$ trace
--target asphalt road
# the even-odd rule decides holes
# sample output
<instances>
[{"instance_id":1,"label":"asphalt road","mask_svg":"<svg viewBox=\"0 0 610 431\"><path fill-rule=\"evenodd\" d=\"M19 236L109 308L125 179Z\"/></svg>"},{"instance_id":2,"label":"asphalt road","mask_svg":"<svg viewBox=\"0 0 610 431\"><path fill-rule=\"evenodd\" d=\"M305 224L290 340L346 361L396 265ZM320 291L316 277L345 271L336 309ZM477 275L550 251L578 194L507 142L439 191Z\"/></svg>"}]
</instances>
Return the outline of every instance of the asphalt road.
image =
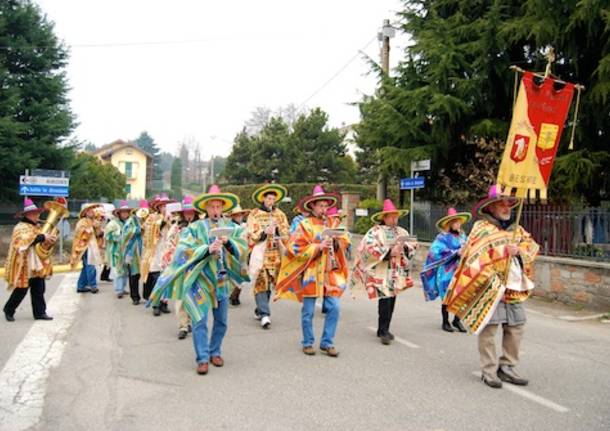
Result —
<instances>
[{"instance_id":1,"label":"asphalt road","mask_svg":"<svg viewBox=\"0 0 610 431\"><path fill-rule=\"evenodd\" d=\"M57 318L52 322L33 322L28 298L18 311L15 323L0 322L0 430L201 430L234 429L263 430L345 429L356 430L606 430L610 429L610 325L594 321L569 322L556 318L571 311L532 300L528 301L529 320L522 348L521 372L532 380L525 389L507 385L499 391L484 386L477 377L478 359L475 336L440 331L440 303L425 303L419 285L399 297L391 329L398 339L390 346L381 345L375 334L376 304L361 297L353 301L348 293L343 298L336 344L341 353L338 359L318 353L311 358L301 353L299 304L283 301L272 304L272 328L266 332L253 317L253 297L246 291L240 307L229 310L229 331L223 346L224 368L211 368L208 376L196 376L192 339L177 340L177 323L173 314L156 317L142 306L133 306L128 298L117 300L109 283L102 283L99 295L75 293L76 274L56 275L48 285L49 313ZM314 325L318 342L322 319L318 309ZM8 295L3 288L0 299L3 304Z\"/></svg>"}]
</instances>

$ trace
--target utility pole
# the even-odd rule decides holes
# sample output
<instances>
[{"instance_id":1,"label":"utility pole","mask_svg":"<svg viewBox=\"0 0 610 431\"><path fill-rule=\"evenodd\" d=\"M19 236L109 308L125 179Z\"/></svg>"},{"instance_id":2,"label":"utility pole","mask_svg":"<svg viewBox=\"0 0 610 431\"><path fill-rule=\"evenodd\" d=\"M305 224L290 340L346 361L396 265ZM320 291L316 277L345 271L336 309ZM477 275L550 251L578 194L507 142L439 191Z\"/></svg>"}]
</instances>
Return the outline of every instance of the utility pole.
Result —
<instances>
[{"instance_id":1,"label":"utility pole","mask_svg":"<svg viewBox=\"0 0 610 431\"><path fill-rule=\"evenodd\" d=\"M384 74L389 75L389 65L390 43L390 39L395 36L395 29L390 24L389 19L384 19L382 28L380 32L378 32L378 40L382 41L381 56L381 64ZM387 178L386 174L380 172L377 183L377 200L382 201L386 198L387 190Z\"/></svg>"}]
</instances>

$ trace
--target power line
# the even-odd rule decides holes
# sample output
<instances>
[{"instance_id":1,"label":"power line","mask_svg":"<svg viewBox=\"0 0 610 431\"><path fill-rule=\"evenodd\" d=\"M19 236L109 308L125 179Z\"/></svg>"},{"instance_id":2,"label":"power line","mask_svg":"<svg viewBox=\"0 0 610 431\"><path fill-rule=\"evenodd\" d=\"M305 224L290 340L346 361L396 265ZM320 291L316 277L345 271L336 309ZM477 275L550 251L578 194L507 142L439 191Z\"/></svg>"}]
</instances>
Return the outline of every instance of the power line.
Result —
<instances>
[{"instance_id":1,"label":"power line","mask_svg":"<svg viewBox=\"0 0 610 431\"><path fill-rule=\"evenodd\" d=\"M361 56L363 51L372 43L377 39L377 35L372 38L352 57L336 72L316 90L307 98L300 104L299 109L302 109L305 105L308 102L318 94L336 78L354 61Z\"/></svg>"}]
</instances>

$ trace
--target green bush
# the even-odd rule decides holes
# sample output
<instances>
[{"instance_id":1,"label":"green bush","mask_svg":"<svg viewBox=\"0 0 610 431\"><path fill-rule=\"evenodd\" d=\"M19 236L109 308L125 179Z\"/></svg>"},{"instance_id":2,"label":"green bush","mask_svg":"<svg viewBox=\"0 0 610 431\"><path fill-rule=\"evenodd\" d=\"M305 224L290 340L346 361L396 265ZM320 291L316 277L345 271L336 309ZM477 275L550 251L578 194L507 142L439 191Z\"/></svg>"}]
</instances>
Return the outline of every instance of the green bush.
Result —
<instances>
[{"instance_id":1,"label":"green bush","mask_svg":"<svg viewBox=\"0 0 610 431\"><path fill-rule=\"evenodd\" d=\"M365 199L360 202L359 208L368 209L370 214L367 216L358 217L355 223L354 231L359 234L365 234L374 224L371 218L372 215L378 212L382 209L382 203L377 200L373 198L368 198L370 199Z\"/></svg>"},{"instance_id":2,"label":"green bush","mask_svg":"<svg viewBox=\"0 0 610 431\"><path fill-rule=\"evenodd\" d=\"M283 184L288 190L288 195L291 199L291 202L282 202L278 205L286 214L291 215L293 209L298 201L303 197L311 194L315 184L303 183L297 183L293 184ZM347 184L321 184L326 192L356 192L360 194L360 198L367 200L374 198L376 191L375 185ZM240 203L243 208L251 208L255 205L251 197L254 191L262 185L259 184L251 184L247 185L229 185L222 187L222 191L236 194L240 199Z\"/></svg>"}]
</instances>

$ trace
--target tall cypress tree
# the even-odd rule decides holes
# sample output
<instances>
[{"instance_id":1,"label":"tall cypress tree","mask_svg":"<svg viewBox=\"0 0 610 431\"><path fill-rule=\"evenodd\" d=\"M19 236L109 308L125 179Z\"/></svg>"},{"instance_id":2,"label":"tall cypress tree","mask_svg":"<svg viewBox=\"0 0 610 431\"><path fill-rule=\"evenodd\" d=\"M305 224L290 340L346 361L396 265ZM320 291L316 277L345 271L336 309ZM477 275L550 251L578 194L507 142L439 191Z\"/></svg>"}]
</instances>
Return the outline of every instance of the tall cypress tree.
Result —
<instances>
[{"instance_id":1,"label":"tall cypress tree","mask_svg":"<svg viewBox=\"0 0 610 431\"><path fill-rule=\"evenodd\" d=\"M18 177L26 169L38 168L55 169L66 169L74 150L68 146L62 146L62 142L74 128L74 117L68 105L68 87L64 69L68 58L67 51L54 34L53 25L43 15L38 7L28 0L2 0L0 7L0 200L17 200Z\"/></svg>"}]
</instances>

